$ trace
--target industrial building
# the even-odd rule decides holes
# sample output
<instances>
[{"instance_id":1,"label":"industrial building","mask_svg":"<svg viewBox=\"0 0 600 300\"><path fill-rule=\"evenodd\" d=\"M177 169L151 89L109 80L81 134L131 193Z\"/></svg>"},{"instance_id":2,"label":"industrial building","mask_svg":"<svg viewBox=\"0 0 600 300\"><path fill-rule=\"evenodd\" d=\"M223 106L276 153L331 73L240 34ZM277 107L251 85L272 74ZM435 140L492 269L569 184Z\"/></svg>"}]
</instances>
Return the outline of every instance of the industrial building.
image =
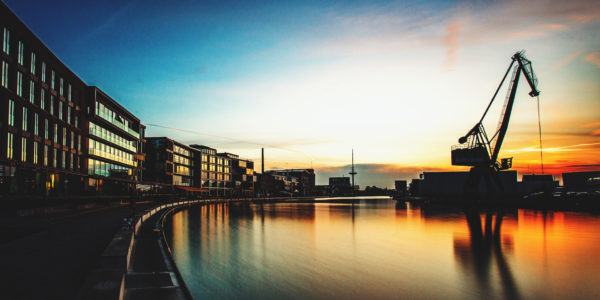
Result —
<instances>
[{"instance_id":1,"label":"industrial building","mask_svg":"<svg viewBox=\"0 0 600 300\"><path fill-rule=\"evenodd\" d=\"M315 187L315 174L314 169L283 169L279 170L273 170L265 171L265 173L272 174L280 175L292 178L296 178L298 182L295 189L299 196L308 196L313 195ZM290 179L290 181L294 181Z\"/></svg>"},{"instance_id":2,"label":"industrial building","mask_svg":"<svg viewBox=\"0 0 600 300\"><path fill-rule=\"evenodd\" d=\"M567 191L576 192L587 192L600 191L600 171L589 171L587 172L572 172L562 173L563 185Z\"/></svg>"}]
</instances>

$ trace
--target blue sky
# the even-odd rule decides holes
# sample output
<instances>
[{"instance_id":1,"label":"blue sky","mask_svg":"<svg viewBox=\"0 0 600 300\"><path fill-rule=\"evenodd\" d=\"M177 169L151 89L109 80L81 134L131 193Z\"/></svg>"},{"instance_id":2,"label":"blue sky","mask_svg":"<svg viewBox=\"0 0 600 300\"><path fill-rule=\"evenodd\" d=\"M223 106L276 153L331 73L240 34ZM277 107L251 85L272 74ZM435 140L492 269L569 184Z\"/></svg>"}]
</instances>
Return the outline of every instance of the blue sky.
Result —
<instances>
[{"instance_id":1,"label":"blue sky","mask_svg":"<svg viewBox=\"0 0 600 300\"><path fill-rule=\"evenodd\" d=\"M450 170L449 149L479 118L516 50L526 49L540 80L542 115L547 159L556 174L582 164L600 167L600 87L600 4L596 1L447 1L428 2L276 1L269 2L187 1L65 1L3 0L49 47L68 66L88 84L97 85L148 124L148 136L169 136L185 143L201 143L257 160L262 146L267 148L267 168L316 167L318 183L326 183L327 176L347 173L350 149L354 148L359 169L358 184L392 186L393 179L409 179L424 170ZM527 87L521 86L504 149L522 172L539 166L535 151L537 135L537 118L534 101L527 96ZM495 107L486 128L495 129L500 107Z\"/></svg>"}]
</instances>

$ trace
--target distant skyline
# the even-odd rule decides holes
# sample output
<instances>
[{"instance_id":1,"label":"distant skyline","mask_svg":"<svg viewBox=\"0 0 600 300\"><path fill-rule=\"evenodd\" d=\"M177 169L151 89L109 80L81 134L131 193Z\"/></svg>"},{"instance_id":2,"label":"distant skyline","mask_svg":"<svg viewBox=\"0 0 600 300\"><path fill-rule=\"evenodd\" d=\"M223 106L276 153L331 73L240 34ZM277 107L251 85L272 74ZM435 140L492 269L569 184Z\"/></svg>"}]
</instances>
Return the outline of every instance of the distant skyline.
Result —
<instances>
[{"instance_id":1,"label":"distant skyline","mask_svg":"<svg viewBox=\"0 0 600 300\"><path fill-rule=\"evenodd\" d=\"M393 180L416 178L421 171L464 170L450 165L450 147L478 121L515 52L524 49L539 80L545 170L555 176L563 172L600 169L600 1L418 1L398 2L308 1L270 2L238 1L104 1L98 2L76 1L3 0L64 63L89 85L97 85L147 124L147 136L168 136L186 144L199 143L255 160L256 169L260 171L260 148L265 146L266 168L316 168L318 184L326 184L328 176L348 176L351 149L355 150L358 185L393 186ZM540 172L536 100L527 95L529 88L521 82L501 157L514 157L514 165L520 173ZM484 124L489 132L496 128L506 90L505 85Z\"/></svg>"}]
</instances>

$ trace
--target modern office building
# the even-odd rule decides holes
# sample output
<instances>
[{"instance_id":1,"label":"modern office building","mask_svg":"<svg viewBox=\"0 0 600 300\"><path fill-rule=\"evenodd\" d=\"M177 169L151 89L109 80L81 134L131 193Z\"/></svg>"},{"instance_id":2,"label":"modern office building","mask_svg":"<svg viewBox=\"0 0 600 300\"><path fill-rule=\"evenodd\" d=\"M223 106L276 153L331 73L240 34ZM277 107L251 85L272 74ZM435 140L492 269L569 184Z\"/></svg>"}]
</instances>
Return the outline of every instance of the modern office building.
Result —
<instances>
[{"instance_id":1,"label":"modern office building","mask_svg":"<svg viewBox=\"0 0 600 300\"><path fill-rule=\"evenodd\" d=\"M0 197L7 196L15 199L21 197L33 200L49 197L66 199L96 191L106 194L122 194L130 191L140 179L144 157L142 150L144 127L137 118L96 87L89 87L51 52L10 10L6 5L0 2L0 32L1 42L0 61L1 67L0 90Z\"/></svg>"},{"instance_id":2,"label":"modern office building","mask_svg":"<svg viewBox=\"0 0 600 300\"><path fill-rule=\"evenodd\" d=\"M206 194L211 195L216 195L219 191L217 181L217 150L213 148L204 145L192 144L190 146L194 152L194 160L197 165L195 168L198 172L195 178L195 186L207 189Z\"/></svg>"},{"instance_id":3,"label":"modern office building","mask_svg":"<svg viewBox=\"0 0 600 300\"><path fill-rule=\"evenodd\" d=\"M254 196L254 192L257 179L256 175L254 173L254 161L238 158L231 160L231 173L233 184L233 194L239 196Z\"/></svg>"},{"instance_id":4,"label":"modern office building","mask_svg":"<svg viewBox=\"0 0 600 300\"><path fill-rule=\"evenodd\" d=\"M194 174L195 176L193 149L183 144L166 137L148 137L145 144L146 162L146 170L144 173L144 181L162 184L168 188L172 187L190 191L194 184Z\"/></svg>"},{"instance_id":5,"label":"modern office building","mask_svg":"<svg viewBox=\"0 0 600 300\"><path fill-rule=\"evenodd\" d=\"M96 87L89 87L86 120L85 125L89 134L87 146L87 168L89 177L87 186L90 191L98 191L107 194L125 194L135 189L135 184L140 180L141 163L144 159L141 144L144 137L144 128L136 117L120 105L113 99Z\"/></svg>"},{"instance_id":6,"label":"modern office building","mask_svg":"<svg viewBox=\"0 0 600 300\"><path fill-rule=\"evenodd\" d=\"M87 86L49 50L6 5L0 2L0 35L1 39L0 66L0 195L9 196L15 198L19 196L32 200L49 196L56 197L67 197L81 193L84 185L86 171L85 156L83 146L86 134L83 129L84 107Z\"/></svg>"}]
</instances>

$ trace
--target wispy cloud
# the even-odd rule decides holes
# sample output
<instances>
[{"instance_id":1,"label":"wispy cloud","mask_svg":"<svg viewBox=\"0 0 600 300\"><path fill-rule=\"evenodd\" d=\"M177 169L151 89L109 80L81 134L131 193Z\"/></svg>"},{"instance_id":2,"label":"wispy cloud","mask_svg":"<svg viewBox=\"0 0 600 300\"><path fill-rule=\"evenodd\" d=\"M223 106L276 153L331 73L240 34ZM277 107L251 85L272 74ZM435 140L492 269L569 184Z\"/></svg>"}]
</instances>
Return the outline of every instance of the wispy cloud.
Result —
<instances>
[{"instance_id":1,"label":"wispy cloud","mask_svg":"<svg viewBox=\"0 0 600 300\"><path fill-rule=\"evenodd\" d=\"M456 60L456 54L459 47L458 40L462 25L459 23L453 22L446 27L446 34L443 40L444 44L447 47L446 54L445 71L452 71Z\"/></svg>"},{"instance_id":2,"label":"wispy cloud","mask_svg":"<svg viewBox=\"0 0 600 300\"><path fill-rule=\"evenodd\" d=\"M600 51L596 52L595 52L587 54L584 58L585 61L594 64L599 68L600 68Z\"/></svg>"},{"instance_id":3,"label":"wispy cloud","mask_svg":"<svg viewBox=\"0 0 600 300\"><path fill-rule=\"evenodd\" d=\"M590 147L597 148L600 144L600 143L583 143L581 144L570 145L564 146L547 148L543 149L543 152L565 152L582 151L586 150ZM534 152L538 152L540 151L539 147L527 147L525 148L509 150L506 150L506 152L511 153Z\"/></svg>"},{"instance_id":4,"label":"wispy cloud","mask_svg":"<svg viewBox=\"0 0 600 300\"><path fill-rule=\"evenodd\" d=\"M583 52L584 51L577 51L568 55L551 67L550 69L555 70L557 70L570 63L576 58L580 56Z\"/></svg>"}]
</instances>

